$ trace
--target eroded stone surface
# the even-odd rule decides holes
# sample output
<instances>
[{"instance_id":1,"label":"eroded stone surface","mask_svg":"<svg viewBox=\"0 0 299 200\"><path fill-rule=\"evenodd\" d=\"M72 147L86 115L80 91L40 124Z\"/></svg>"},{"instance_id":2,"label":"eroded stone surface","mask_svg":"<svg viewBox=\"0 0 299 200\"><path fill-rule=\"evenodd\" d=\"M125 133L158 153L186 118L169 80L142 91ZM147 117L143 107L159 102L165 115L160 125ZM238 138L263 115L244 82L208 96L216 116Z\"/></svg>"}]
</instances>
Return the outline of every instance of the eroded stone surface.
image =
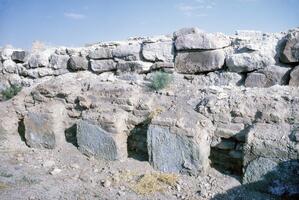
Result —
<instances>
[{"instance_id":1,"label":"eroded stone surface","mask_svg":"<svg viewBox=\"0 0 299 200\"><path fill-rule=\"evenodd\" d=\"M214 51L192 52L179 52L175 59L175 68L179 73L194 74L194 73L207 72L214 71L222 68L224 64L224 58L225 60L224 52L221 50L214 50Z\"/></svg>"}]
</instances>

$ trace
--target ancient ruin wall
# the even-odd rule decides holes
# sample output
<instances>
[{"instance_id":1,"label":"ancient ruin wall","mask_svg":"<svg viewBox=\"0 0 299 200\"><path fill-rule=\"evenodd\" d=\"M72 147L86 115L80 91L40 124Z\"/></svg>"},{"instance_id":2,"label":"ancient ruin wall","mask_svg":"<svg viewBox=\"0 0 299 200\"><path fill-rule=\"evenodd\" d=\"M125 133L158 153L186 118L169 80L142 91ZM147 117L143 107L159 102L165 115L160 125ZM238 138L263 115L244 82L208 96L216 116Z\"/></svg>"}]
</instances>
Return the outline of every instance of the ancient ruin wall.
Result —
<instances>
[{"instance_id":1,"label":"ancient ruin wall","mask_svg":"<svg viewBox=\"0 0 299 200\"><path fill-rule=\"evenodd\" d=\"M298 182L286 169L292 169L298 167L299 99L299 29L294 29L284 33L265 33L254 31L237 31L236 35L228 36L221 33L205 33L196 28L188 28L177 31L172 35L146 38L133 38L126 41L100 43L80 48L50 48L40 49L30 52L12 48L1 49L0 76L0 91L4 91L14 85L20 85L30 90L22 101L21 105L9 108L1 115L0 130L5 133L21 130L26 144L33 148L55 148L64 144L65 140L74 144L84 154L102 159L121 160L131 157L149 161L154 168L162 171L203 175L211 166L225 172L242 175L244 183L256 182L276 167L274 175L276 182L272 180L261 182L261 185L271 185L272 191L288 192L292 191ZM160 91L153 91L147 85L155 71L162 71L172 75L172 82L169 87ZM286 176L277 176L282 173Z\"/></svg>"}]
</instances>

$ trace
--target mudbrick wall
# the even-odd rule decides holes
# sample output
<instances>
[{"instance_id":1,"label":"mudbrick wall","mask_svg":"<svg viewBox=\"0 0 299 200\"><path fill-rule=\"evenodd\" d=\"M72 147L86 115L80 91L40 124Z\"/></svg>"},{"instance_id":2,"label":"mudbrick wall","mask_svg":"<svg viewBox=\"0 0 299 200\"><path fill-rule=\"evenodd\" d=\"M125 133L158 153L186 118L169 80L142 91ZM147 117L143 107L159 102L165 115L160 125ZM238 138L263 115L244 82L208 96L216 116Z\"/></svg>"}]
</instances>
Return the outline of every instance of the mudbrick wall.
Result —
<instances>
[{"instance_id":1,"label":"mudbrick wall","mask_svg":"<svg viewBox=\"0 0 299 200\"><path fill-rule=\"evenodd\" d=\"M154 168L166 172L187 173L193 175L203 175L209 167L214 167L221 171L242 176L244 184L259 182L257 189L279 195L287 193L299 193L299 28L280 33L265 33L254 31L237 31L235 36L227 36L221 33L207 33L195 28L184 28L170 35L146 38L132 38L126 41L99 43L80 48L47 48L29 52L20 49L4 48L0 51L0 92L14 85L22 85L24 90L12 100L1 103L0 122L0 139L5 143L11 135L19 133L28 146L34 148L62 148L65 142L71 142L84 154L100 159L123 160L129 157L149 161ZM171 76L171 83L165 88L155 92L150 86L156 71L163 71Z\"/></svg>"}]
</instances>

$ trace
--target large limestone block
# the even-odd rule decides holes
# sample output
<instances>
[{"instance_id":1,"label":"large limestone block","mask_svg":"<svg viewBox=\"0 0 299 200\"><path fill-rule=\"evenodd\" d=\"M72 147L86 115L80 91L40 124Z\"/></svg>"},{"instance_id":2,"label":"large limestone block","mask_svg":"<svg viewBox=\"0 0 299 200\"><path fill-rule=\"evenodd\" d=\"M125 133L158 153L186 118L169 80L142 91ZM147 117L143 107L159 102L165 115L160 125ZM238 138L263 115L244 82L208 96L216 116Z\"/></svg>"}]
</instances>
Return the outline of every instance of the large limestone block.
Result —
<instances>
[{"instance_id":1,"label":"large limestone block","mask_svg":"<svg viewBox=\"0 0 299 200\"><path fill-rule=\"evenodd\" d=\"M123 43L119 45L116 48L112 49L112 56L117 58L121 58L129 61L133 61L140 60L141 44L139 43Z\"/></svg>"},{"instance_id":2,"label":"large limestone block","mask_svg":"<svg viewBox=\"0 0 299 200\"><path fill-rule=\"evenodd\" d=\"M299 66L297 66L291 71L290 76L290 80L289 85L292 86L297 86L298 88L299 84Z\"/></svg>"},{"instance_id":3,"label":"large limestone block","mask_svg":"<svg viewBox=\"0 0 299 200\"><path fill-rule=\"evenodd\" d=\"M289 74L290 68L273 65L274 66L269 66L265 68L252 73L249 73L245 81L245 86L248 87L269 87L275 85L286 85L288 82L289 78Z\"/></svg>"},{"instance_id":4,"label":"large limestone block","mask_svg":"<svg viewBox=\"0 0 299 200\"><path fill-rule=\"evenodd\" d=\"M230 46L231 43L230 38L221 33L211 33L199 32L197 33L182 35L176 38L175 42L175 46L178 51L183 50L195 50L193 49L202 50L210 50L219 49Z\"/></svg>"},{"instance_id":5,"label":"large limestone block","mask_svg":"<svg viewBox=\"0 0 299 200\"><path fill-rule=\"evenodd\" d=\"M49 61L50 55L52 55L54 52L54 50L50 49L42 51L38 52L35 52L29 55L28 60L28 68L32 68L45 67L49 65Z\"/></svg>"},{"instance_id":6,"label":"large limestone block","mask_svg":"<svg viewBox=\"0 0 299 200\"><path fill-rule=\"evenodd\" d=\"M91 60L90 62L92 71L98 73L106 72L116 70L116 62L113 60L108 59L106 60Z\"/></svg>"},{"instance_id":7,"label":"large limestone block","mask_svg":"<svg viewBox=\"0 0 299 200\"><path fill-rule=\"evenodd\" d=\"M189 28L183 28L178 30L173 33L173 36L175 40L177 37L189 34L193 34L202 32L203 31L196 27L191 27Z\"/></svg>"},{"instance_id":8,"label":"large limestone block","mask_svg":"<svg viewBox=\"0 0 299 200\"><path fill-rule=\"evenodd\" d=\"M88 68L88 61L85 57L79 56L71 56L71 58L69 60L69 67L70 69L75 71L82 70L87 70Z\"/></svg>"},{"instance_id":9,"label":"large limestone block","mask_svg":"<svg viewBox=\"0 0 299 200\"><path fill-rule=\"evenodd\" d=\"M294 128L291 125L283 123L279 124L270 124L258 123L253 125L249 132L247 136L246 144L244 148L245 149L244 156L244 166L246 166L253 160L260 157L270 158L277 162L285 160L297 159L299 154L296 151L296 142L292 140L292 133Z\"/></svg>"},{"instance_id":10,"label":"large limestone block","mask_svg":"<svg viewBox=\"0 0 299 200\"><path fill-rule=\"evenodd\" d=\"M173 42L171 41L167 42L163 42L149 43L144 43L142 49L142 56L143 56L145 60L156 62L156 61L169 62L173 62L174 57L173 48Z\"/></svg>"},{"instance_id":11,"label":"large limestone block","mask_svg":"<svg viewBox=\"0 0 299 200\"><path fill-rule=\"evenodd\" d=\"M112 53L112 48L108 47L100 47L90 51L88 55L89 58L92 59L111 59L113 58Z\"/></svg>"},{"instance_id":12,"label":"large limestone block","mask_svg":"<svg viewBox=\"0 0 299 200\"><path fill-rule=\"evenodd\" d=\"M59 102L50 102L52 103L42 104L39 106L30 108L27 114L24 118L25 134L26 144L31 147L36 148L45 148L52 149L58 146L63 144L65 140L64 137L64 126L66 113L63 104Z\"/></svg>"},{"instance_id":13,"label":"large limestone block","mask_svg":"<svg viewBox=\"0 0 299 200\"><path fill-rule=\"evenodd\" d=\"M253 71L257 69L265 68L267 66L273 65L275 64L275 60L271 55L258 52L253 52L251 53L243 53L235 54L227 56L226 60L226 64L229 70L233 72L239 72L237 73L244 72L248 72Z\"/></svg>"},{"instance_id":14,"label":"large limestone block","mask_svg":"<svg viewBox=\"0 0 299 200\"><path fill-rule=\"evenodd\" d=\"M67 69L69 57L68 55L62 55L52 54L50 57L49 63L49 67L56 70L59 69Z\"/></svg>"},{"instance_id":15,"label":"large limestone block","mask_svg":"<svg viewBox=\"0 0 299 200\"><path fill-rule=\"evenodd\" d=\"M299 29L292 31L286 36L285 46L281 54L280 59L282 62L287 63L295 63L299 62Z\"/></svg>"},{"instance_id":16,"label":"large limestone block","mask_svg":"<svg viewBox=\"0 0 299 200\"><path fill-rule=\"evenodd\" d=\"M45 114L29 112L25 118L24 117L24 122L26 130L25 135L27 145L34 148L47 148L52 149L56 147L55 135L54 131L52 129L52 123L49 115Z\"/></svg>"},{"instance_id":17,"label":"large limestone block","mask_svg":"<svg viewBox=\"0 0 299 200\"><path fill-rule=\"evenodd\" d=\"M3 63L3 72L8 73L18 73L18 67L16 63L14 61L10 60L5 60Z\"/></svg>"},{"instance_id":18,"label":"large limestone block","mask_svg":"<svg viewBox=\"0 0 299 200\"><path fill-rule=\"evenodd\" d=\"M273 124L257 123L252 126L247 136L244 148L244 170L243 183L247 184L252 188L277 195L299 193L298 183L299 184L298 174L299 172L299 163L298 158L299 154L298 147L298 142L295 135L298 130L298 125L290 125L285 123L277 124Z\"/></svg>"},{"instance_id":19,"label":"large limestone block","mask_svg":"<svg viewBox=\"0 0 299 200\"><path fill-rule=\"evenodd\" d=\"M250 162L245 171L243 178L243 184L246 184L247 187L264 192L280 196L287 194L291 196L299 193L299 186L298 188L299 182L298 176L299 170L299 160L293 160L278 162L278 163L268 158L260 157Z\"/></svg>"},{"instance_id":20,"label":"large limestone block","mask_svg":"<svg viewBox=\"0 0 299 200\"><path fill-rule=\"evenodd\" d=\"M103 129L99 126L87 121L82 120L77 123L77 140L80 151L90 156L94 156L98 158L109 160L123 160L127 158L127 148L126 144L127 136L126 134L113 134Z\"/></svg>"},{"instance_id":21,"label":"large limestone block","mask_svg":"<svg viewBox=\"0 0 299 200\"><path fill-rule=\"evenodd\" d=\"M14 51L11 56L11 59L16 62L25 62L26 60L27 55L28 57L28 52L24 51Z\"/></svg>"},{"instance_id":22,"label":"large limestone block","mask_svg":"<svg viewBox=\"0 0 299 200\"><path fill-rule=\"evenodd\" d=\"M176 109L165 111L155 118L152 121L149 127L147 139L148 145L149 161L153 167L164 172L186 173L195 174L195 175L205 173L209 166L209 160L210 148L208 140L208 135L212 129L211 122L191 109L184 107L178 107Z\"/></svg>"},{"instance_id":23,"label":"large limestone block","mask_svg":"<svg viewBox=\"0 0 299 200\"><path fill-rule=\"evenodd\" d=\"M179 52L175 59L175 70L180 73L192 74L197 73L214 71L219 69L223 67L225 58L223 50L211 50L213 51L192 52Z\"/></svg>"}]
</instances>

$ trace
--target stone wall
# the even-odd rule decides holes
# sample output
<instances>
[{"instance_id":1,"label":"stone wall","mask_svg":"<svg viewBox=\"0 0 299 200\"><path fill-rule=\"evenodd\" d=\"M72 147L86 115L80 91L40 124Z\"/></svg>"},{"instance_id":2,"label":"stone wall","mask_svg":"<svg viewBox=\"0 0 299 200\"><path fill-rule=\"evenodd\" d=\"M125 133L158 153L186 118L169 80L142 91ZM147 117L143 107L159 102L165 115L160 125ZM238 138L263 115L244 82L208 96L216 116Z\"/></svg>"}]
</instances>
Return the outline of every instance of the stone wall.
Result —
<instances>
[{"instance_id":1,"label":"stone wall","mask_svg":"<svg viewBox=\"0 0 299 200\"><path fill-rule=\"evenodd\" d=\"M296 169L289 173L287 169L295 169L299 162L299 135L299 29L294 29L284 33L265 33L254 31L237 31L236 35L228 36L221 33L207 33L195 28L187 28L174 32L173 36L163 36L147 38L133 38L126 41L100 43L80 48L50 48L31 52L10 48L1 49L0 76L0 91L16 84L24 86L23 93L5 104L5 112L0 112L0 134L0 138L16 132L19 123L24 126L24 141L32 148L62 148L65 143L70 141L85 155L108 160L125 160L129 157L149 161L154 168L160 171L204 175L212 166L226 173L242 175L244 184L259 182L259 189L279 195L286 193L299 192L297 188ZM166 88L156 91L149 87L155 71L163 71L171 75L172 81ZM279 178L280 173L284 174Z\"/></svg>"},{"instance_id":2,"label":"stone wall","mask_svg":"<svg viewBox=\"0 0 299 200\"><path fill-rule=\"evenodd\" d=\"M294 68L298 63L298 29L291 30L286 33L265 33L254 31L237 31L235 35L229 36L219 33L207 33L195 28L187 28L174 32L173 36L163 36L147 38L133 38L126 41L100 43L81 48L48 48L30 52L12 48L3 48L0 52L0 91L12 84L20 84L26 86L32 85L38 79L51 76L58 76L66 73L87 70L99 75L104 72L112 72L118 74L129 72L142 73L148 73L155 70L173 71L177 73L188 74L205 75L211 79L216 79L211 81L220 81L219 85L225 84L239 80L239 85L244 85L247 87L269 87L276 84L298 86L298 67ZM197 84L205 84L204 79ZM241 76L245 78L244 83L241 79Z\"/></svg>"}]
</instances>

